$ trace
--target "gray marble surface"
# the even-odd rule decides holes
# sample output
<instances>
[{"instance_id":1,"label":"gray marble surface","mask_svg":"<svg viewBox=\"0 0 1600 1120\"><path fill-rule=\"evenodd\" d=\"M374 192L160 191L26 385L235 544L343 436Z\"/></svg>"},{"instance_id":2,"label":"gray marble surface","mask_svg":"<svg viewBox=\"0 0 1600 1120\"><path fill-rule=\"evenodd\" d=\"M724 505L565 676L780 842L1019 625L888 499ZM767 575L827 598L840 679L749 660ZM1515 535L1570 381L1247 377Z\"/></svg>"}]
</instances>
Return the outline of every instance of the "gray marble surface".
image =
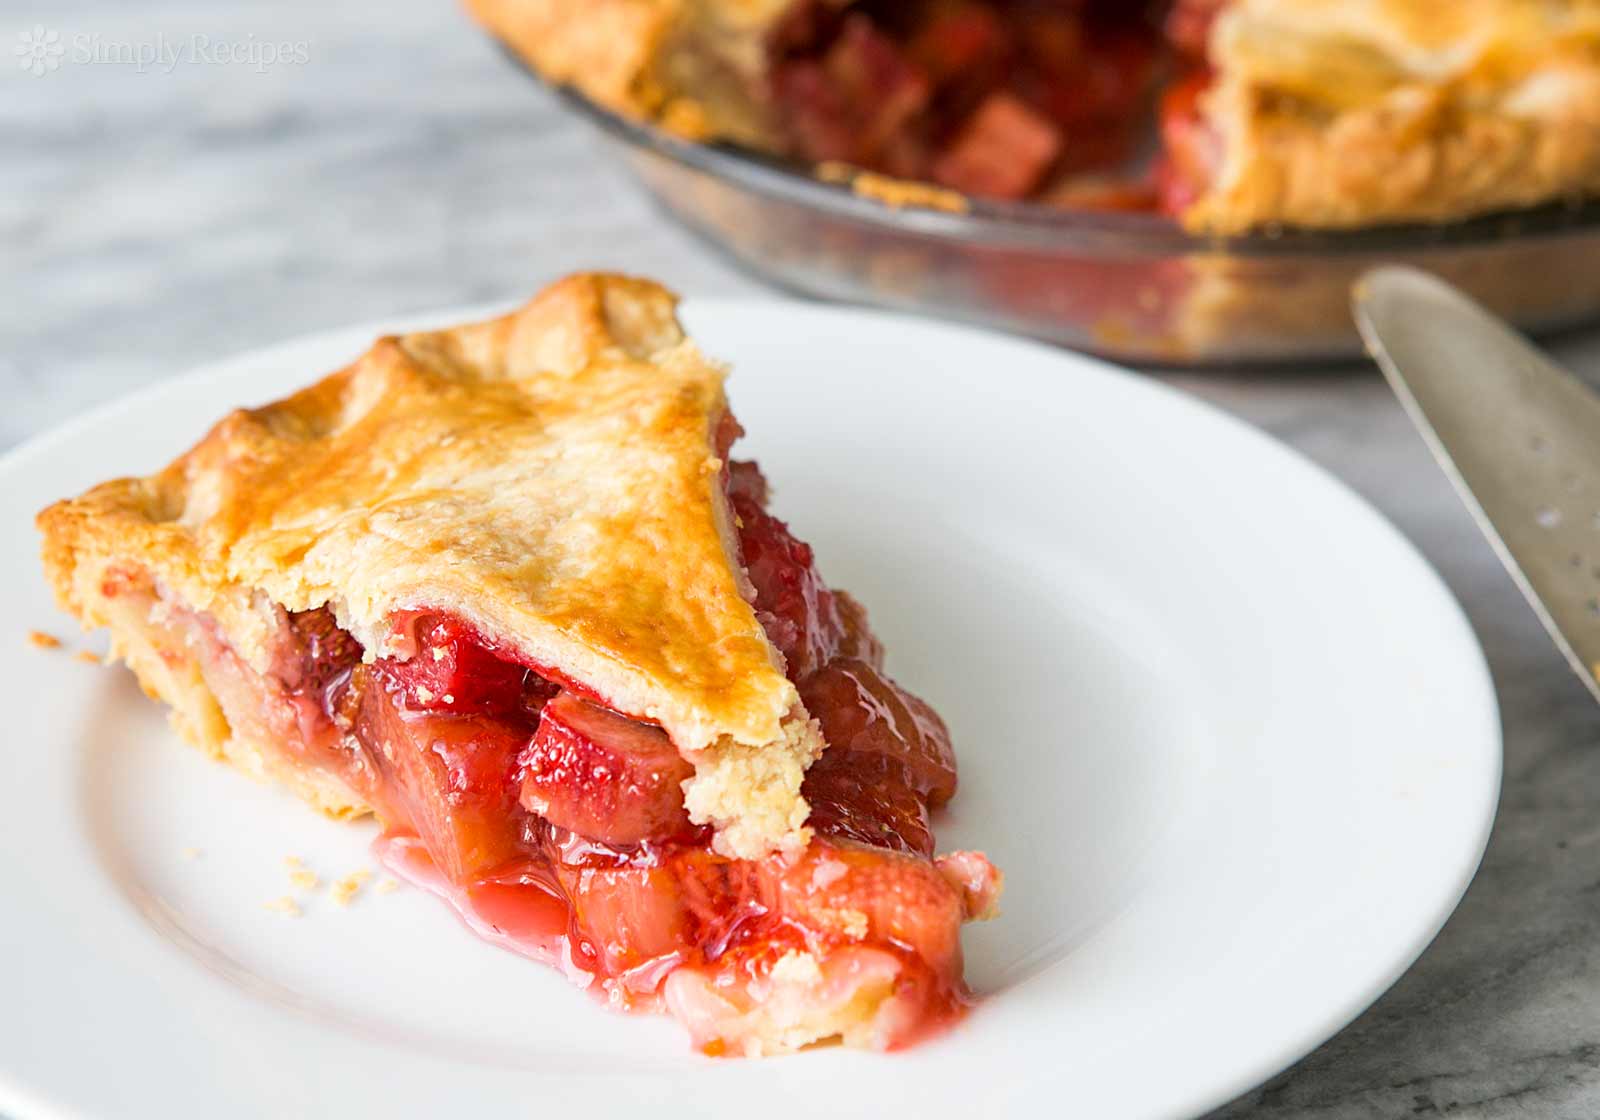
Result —
<instances>
[{"instance_id":1,"label":"gray marble surface","mask_svg":"<svg viewBox=\"0 0 1600 1120\"><path fill-rule=\"evenodd\" d=\"M137 6L113 0L11 0L0 9L0 254L0 446L9 446L90 406L193 364L304 332L397 313L516 296L570 268L611 266L658 275L690 294L758 293L763 289L658 217L593 136L508 65L446 0L352 3L299 0L158 0ZM1507 776L1498 821L1482 870L1456 915L1417 965L1353 1025L1294 1067L1216 1114L1233 1119L1423 1116L1592 1118L1600 1112L1600 711L1563 666L1375 374L1355 369L1344 373L1169 378L1173 383L1266 429L1333 471L1381 508L1429 557L1467 608L1491 662L1504 714ZM267 67L195 57L193 35L213 42L302 43L305 59ZM62 66L37 78L19 71L9 47L36 22L61 34ZM181 55L146 70L82 57L164 37ZM1575 366L1600 375L1600 337L1570 339L1561 350Z\"/></svg>"}]
</instances>

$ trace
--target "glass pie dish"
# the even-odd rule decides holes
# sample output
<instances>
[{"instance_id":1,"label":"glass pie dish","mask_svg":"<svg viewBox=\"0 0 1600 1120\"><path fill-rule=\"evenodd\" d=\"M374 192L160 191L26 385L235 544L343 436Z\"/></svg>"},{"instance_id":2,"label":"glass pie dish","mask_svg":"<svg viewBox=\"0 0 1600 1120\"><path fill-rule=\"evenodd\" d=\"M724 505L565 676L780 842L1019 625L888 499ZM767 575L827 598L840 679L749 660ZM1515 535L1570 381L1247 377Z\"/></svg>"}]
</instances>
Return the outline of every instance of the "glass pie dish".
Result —
<instances>
[{"instance_id":1,"label":"glass pie dish","mask_svg":"<svg viewBox=\"0 0 1600 1120\"><path fill-rule=\"evenodd\" d=\"M764 278L808 295L925 313L1025 334L1128 363L1189 367L1316 363L1354 358L1362 352L1348 309L1350 285L1365 269L1381 263L1406 263L1435 272L1525 329L1543 333L1600 320L1600 203L1561 204L1445 225L1390 227L1339 233L1281 231L1222 238L1190 235L1165 216L1140 212L1075 210L1023 202L991 202L871 175L827 174L724 145L692 143L610 112L567 88L557 94L611 137L635 174L673 217Z\"/></svg>"}]
</instances>

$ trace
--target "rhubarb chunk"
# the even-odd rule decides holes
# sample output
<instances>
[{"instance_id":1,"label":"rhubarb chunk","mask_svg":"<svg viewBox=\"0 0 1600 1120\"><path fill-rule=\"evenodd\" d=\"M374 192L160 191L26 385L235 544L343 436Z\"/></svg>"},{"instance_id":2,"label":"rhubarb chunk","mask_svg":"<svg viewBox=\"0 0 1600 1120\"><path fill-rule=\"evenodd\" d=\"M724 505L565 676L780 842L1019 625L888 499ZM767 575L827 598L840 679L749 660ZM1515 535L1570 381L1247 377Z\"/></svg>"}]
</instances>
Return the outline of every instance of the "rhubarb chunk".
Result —
<instances>
[{"instance_id":1,"label":"rhubarb chunk","mask_svg":"<svg viewBox=\"0 0 1600 1120\"><path fill-rule=\"evenodd\" d=\"M355 730L384 777L385 818L410 824L444 874L457 884L483 874L517 856L521 850L521 832L516 807L515 770L531 733L528 723L485 716L416 713L404 709L398 690L386 689L379 673L363 693Z\"/></svg>"},{"instance_id":2,"label":"rhubarb chunk","mask_svg":"<svg viewBox=\"0 0 1600 1120\"><path fill-rule=\"evenodd\" d=\"M963 192L984 197L1004 199L1022 199L1038 186L1062 150L1062 136L1050 121L1011 94L1000 92L989 95L968 120L950 146L933 162L932 175L937 182Z\"/></svg>"},{"instance_id":3,"label":"rhubarb chunk","mask_svg":"<svg viewBox=\"0 0 1600 1120\"><path fill-rule=\"evenodd\" d=\"M693 776L693 767L680 757L665 732L590 703L564 691L544 706L539 726L525 758L521 798L523 806L557 826L607 844L626 845L687 835L693 831L684 808L682 782Z\"/></svg>"}]
</instances>

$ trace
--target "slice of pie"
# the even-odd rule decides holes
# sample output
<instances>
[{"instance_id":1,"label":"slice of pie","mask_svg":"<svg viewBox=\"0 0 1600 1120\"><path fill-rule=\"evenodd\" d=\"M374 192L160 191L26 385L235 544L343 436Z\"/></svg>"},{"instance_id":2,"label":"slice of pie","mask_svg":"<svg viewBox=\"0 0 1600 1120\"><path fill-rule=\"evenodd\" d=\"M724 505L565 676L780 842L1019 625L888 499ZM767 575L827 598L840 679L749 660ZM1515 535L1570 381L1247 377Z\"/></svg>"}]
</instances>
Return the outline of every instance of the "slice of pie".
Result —
<instances>
[{"instance_id":1,"label":"slice of pie","mask_svg":"<svg viewBox=\"0 0 1600 1120\"><path fill-rule=\"evenodd\" d=\"M1600 0L1069 0L465 0L480 20L551 80L574 85L600 104L697 140L722 140L813 163L840 163L986 198L1039 200L1068 206L1159 209L1197 231L1232 233L1274 224L1330 229L1451 219L1600 192ZM1154 160L1130 161L1148 135L1158 150Z\"/></svg>"},{"instance_id":2,"label":"slice of pie","mask_svg":"<svg viewBox=\"0 0 1600 1120\"><path fill-rule=\"evenodd\" d=\"M375 814L385 827L378 850L390 868L444 897L490 941L554 964L616 1006L670 1009L706 1053L769 1054L829 1039L878 1048L907 1044L965 1007L959 926L994 911L1001 875L976 852L936 856L929 815L956 792L956 770L947 729L930 707L889 679L862 607L821 580L810 549L767 509L766 485L755 464L727 458L740 430L724 400L723 372L682 335L669 291L644 280L581 274L554 285L521 310L488 322L379 340L359 361L279 403L228 415L190 451L153 477L111 481L41 512L45 569L62 605L88 626L109 626L115 651L188 739L251 774L279 780L333 816Z\"/></svg>"}]
</instances>

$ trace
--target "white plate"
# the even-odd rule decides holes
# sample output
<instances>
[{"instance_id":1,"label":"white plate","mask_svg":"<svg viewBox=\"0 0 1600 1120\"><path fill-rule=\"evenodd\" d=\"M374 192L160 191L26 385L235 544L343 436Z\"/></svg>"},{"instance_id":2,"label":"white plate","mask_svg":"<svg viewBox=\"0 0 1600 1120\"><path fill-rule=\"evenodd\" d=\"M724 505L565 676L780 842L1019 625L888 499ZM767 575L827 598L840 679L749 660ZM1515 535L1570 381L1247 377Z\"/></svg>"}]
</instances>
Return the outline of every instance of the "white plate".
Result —
<instances>
[{"instance_id":1,"label":"white plate","mask_svg":"<svg viewBox=\"0 0 1600 1120\"><path fill-rule=\"evenodd\" d=\"M148 471L184 448L226 407L269 400L356 355L376 329L339 330L217 365L100 411L0 462L9 640L0 644L11 738L0 793L0 1108L19 1116L487 1115L745 1117L1051 1115L1158 1118L1197 1113L1267 1077L1336 1031L1386 988L1434 936L1475 871L1492 818L1501 770L1496 704L1481 654L1458 607L1411 546L1346 489L1267 438L1182 396L1085 358L956 327L888 315L789 304L694 301L685 314L708 351L735 362L731 396L784 515L816 546L825 575L869 604L895 673L947 715L962 762L962 790L940 832L944 847L982 846L1009 875L1004 916L966 932L970 978L986 998L954 1033L910 1052L888 1056L829 1050L763 1063L695 1057L671 1021L609 1014L550 971L474 941L442 906L417 892L365 893L347 910L316 894L296 921L262 907L289 890L283 856L295 852L326 879L368 865L369 827L335 824L181 746L126 676L25 644L23 630L69 631L48 601L28 520L38 507L110 475Z\"/></svg>"}]
</instances>

